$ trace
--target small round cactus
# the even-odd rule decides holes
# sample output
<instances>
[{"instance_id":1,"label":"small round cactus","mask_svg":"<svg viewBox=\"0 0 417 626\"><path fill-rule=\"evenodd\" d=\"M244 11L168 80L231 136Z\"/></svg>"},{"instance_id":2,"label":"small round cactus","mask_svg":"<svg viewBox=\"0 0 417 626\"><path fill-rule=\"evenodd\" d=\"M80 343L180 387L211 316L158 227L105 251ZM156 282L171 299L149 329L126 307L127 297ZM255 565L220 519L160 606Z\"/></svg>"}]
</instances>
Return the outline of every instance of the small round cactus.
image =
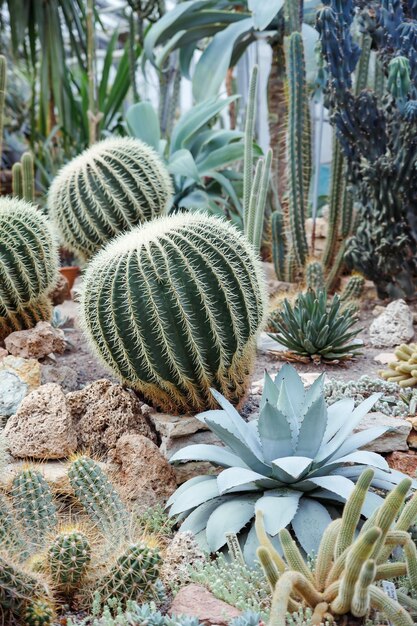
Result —
<instances>
[{"instance_id":1,"label":"small round cactus","mask_svg":"<svg viewBox=\"0 0 417 626\"><path fill-rule=\"evenodd\" d=\"M150 403L168 411L185 412L217 406L210 387L217 389L230 401L237 403L245 394L255 352L256 338L263 324L266 311L266 299L261 266L248 241L229 223L214 217L189 213L160 218L142 226L112 242L92 260L86 271L81 307L81 318L86 335L97 354L124 382L142 393Z\"/></svg>"},{"instance_id":2,"label":"small round cactus","mask_svg":"<svg viewBox=\"0 0 417 626\"><path fill-rule=\"evenodd\" d=\"M48 196L48 209L57 226L66 247L72 250L82 259L87 260L118 234L128 231L140 224L166 212L170 205L173 192L171 178L165 166L155 151L144 143L134 138L110 138L95 144L62 168L51 185Z\"/></svg>"},{"instance_id":3,"label":"small round cactus","mask_svg":"<svg viewBox=\"0 0 417 626\"><path fill-rule=\"evenodd\" d=\"M27 605L24 615L24 622L25 626L50 626L54 621L54 611L51 603L45 600L35 600Z\"/></svg>"},{"instance_id":4,"label":"small round cactus","mask_svg":"<svg viewBox=\"0 0 417 626\"><path fill-rule=\"evenodd\" d=\"M57 246L48 220L32 205L26 201L14 198L0 198L0 341L12 331L32 327L37 321L50 319L52 308L47 295L55 285L58 277L58 263Z\"/></svg>"},{"instance_id":5,"label":"small round cactus","mask_svg":"<svg viewBox=\"0 0 417 626\"><path fill-rule=\"evenodd\" d=\"M81 580L85 575L91 560L91 546L85 534L76 529L70 529L70 530L59 533L50 546L48 550L48 563L52 581L59 591L65 594L70 594L73 590L78 588Z\"/></svg>"}]
</instances>

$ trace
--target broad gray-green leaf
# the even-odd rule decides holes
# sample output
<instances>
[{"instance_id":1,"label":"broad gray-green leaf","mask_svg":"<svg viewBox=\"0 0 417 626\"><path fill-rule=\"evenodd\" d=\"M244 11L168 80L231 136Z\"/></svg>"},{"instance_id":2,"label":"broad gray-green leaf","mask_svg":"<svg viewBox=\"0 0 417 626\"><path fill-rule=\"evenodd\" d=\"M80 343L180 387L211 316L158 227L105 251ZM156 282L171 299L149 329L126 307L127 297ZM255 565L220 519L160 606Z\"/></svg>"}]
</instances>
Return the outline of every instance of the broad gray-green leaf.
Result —
<instances>
[{"instance_id":1,"label":"broad gray-green leaf","mask_svg":"<svg viewBox=\"0 0 417 626\"><path fill-rule=\"evenodd\" d=\"M210 477L211 479L191 486L179 495L175 500L170 510L170 516L187 511L198 506L203 503L212 499L220 495L218 490L216 477Z\"/></svg>"},{"instance_id":2,"label":"broad gray-green leaf","mask_svg":"<svg viewBox=\"0 0 417 626\"><path fill-rule=\"evenodd\" d=\"M349 436L338 450L334 456L330 458L330 462L335 457L339 458L339 455L344 456L359 449L378 438L388 431L390 427L382 426L375 426L353 434Z\"/></svg>"},{"instance_id":3,"label":"broad gray-green leaf","mask_svg":"<svg viewBox=\"0 0 417 626\"><path fill-rule=\"evenodd\" d=\"M198 168L201 176L207 176L210 170L223 169L238 161L242 161L244 154L244 147L243 142L233 142L210 152L204 159L199 160L198 164Z\"/></svg>"},{"instance_id":4,"label":"broad gray-green leaf","mask_svg":"<svg viewBox=\"0 0 417 626\"><path fill-rule=\"evenodd\" d=\"M388 471L390 470L389 466L386 460L379 454L371 451L360 450L350 453L337 459L338 462L360 464L366 464L372 467L382 469Z\"/></svg>"},{"instance_id":5,"label":"broad gray-green leaf","mask_svg":"<svg viewBox=\"0 0 417 626\"><path fill-rule=\"evenodd\" d=\"M274 380L275 385L279 388L284 380L289 390L291 388L291 394L295 403L295 413L299 416L306 392L301 378L293 366L288 364L284 364L279 371Z\"/></svg>"},{"instance_id":6,"label":"broad gray-green leaf","mask_svg":"<svg viewBox=\"0 0 417 626\"><path fill-rule=\"evenodd\" d=\"M200 182L200 175L193 157L189 150L185 149L181 149L174 153L170 158L168 162L168 170L171 174L183 176L190 178L196 182Z\"/></svg>"},{"instance_id":7,"label":"broad gray-green leaf","mask_svg":"<svg viewBox=\"0 0 417 626\"><path fill-rule=\"evenodd\" d=\"M226 533L237 533L254 517L254 508L256 497L247 496L247 498L233 498L221 504L213 512L207 522L206 531L207 542L212 552L218 551L226 542Z\"/></svg>"},{"instance_id":8,"label":"broad gray-green leaf","mask_svg":"<svg viewBox=\"0 0 417 626\"><path fill-rule=\"evenodd\" d=\"M234 47L237 42L243 37L250 32L253 27L253 21L251 17L229 25L229 26L215 35L212 40L204 51L195 68L193 79L193 95L198 103L217 94L229 67Z\"/></svg>"},{"instance_id":9,"label":"broad gray-green leaf","mask_svg":"<svg viewBox=\"0 0 417 626\"><path fill-rule=\"evenodd\" d=\"M267 478L263 475L253 471L242 468L234 467L223 470L217 477L217 484L220 496L232 490L239 490L239 488L250 487L254 482L259 483L259 486L255 485L253 490L260 490L261 488L273 488L279 486L276 481Z\"/></svg>"},{"instance_id":10,"label":"broad gray-green leaf","mask_svg":"<svg viewBox=\"0 0 417 626\"><path fill-rule=\"evenodd\" d=\"M284 0L248 0L248 7L252 12L253 21L256 29L262 31L267 27L284 5Z\"/></svg>"},{"instance_id":11,"label":"broad gray-green leaf","mask_svg":"<svg viewBox=\"0 0 417 626\"><path fill-rule=\"evenodd\" d=\"M312 463L312 459L307 457L299 456L287 456L289 457L278 458L272 461L273 466L281 469L294 479L299 479L305 471L309 468Z\"/></svg>"},{"instance_id":12,"label":"broad gray-green leaf","mask_svg":"<svg viewBox=\"0 0 417 626\"><path fill-rule=\"evenodd\" d=\"M314 459L320 448L327 425L327 408L324 398L321 394L310 406L300 425L295 453L300 456L306 456Z\"/></svg>"},{"instance_id":13,"label":"broad gray-green leaf","mask_svg":"<svg viewBox=\"0 0 417 626\"><path fill-rule=\"evenodd\" d=\"M318 486L332 492L340 496L345 500L349 497L351 493L354 488L354 483L350 480L342 476L337 475L327 476L312 478L307 479Z\"/></svg>"},{"instance_id":14,"label":"broad gray-green leaf","mask_svg":"<svg viewBox=\"0 0 417 626\"><path fill-rule=\"evenodd\" d=\"M243 461L236 455L219 446L207 444L195 444L186 447L176 452L170 459L170 463L173 463L183 461L207 461L218 465L222 467L242 467L247 469L247 467Z\"/></svg>"},{"instance_id":15,"label":"broad gray-green leaf","mask_svg":"<svg viewBox=\"0 0 417 626\"><path fill-rule=\"evenodd\" d=\"M196 535L202 530L206 528L207 521L215 509L221 504L227 500L227 497L219 497L204 503L192 511L187 517L181 526L181 532L185 532L189 531Z\"/></svg>"},{"instance_id":16,"label":"broad gray-green leaf","mask_svg":"<svg viewBox=\"0 0 417 626\"><path fill-rule=\"evenodd\" d=\"M159 151L160 133L160 129L158 117L151 103L147 102L139 102L129 107L125 116L129 132L130 135L143 141L157 151Z\"/></svg>"},{"instance_id":17,"label":"broad gray-green leaf","mask_svg":"<svg viewBox=\"0 0 417 626\"><path fill-rule=\"evenodd\" d=\"M308 497L303 497L300 501L298 510L292 522L292 526L298 541L307 554L317 553L324 532L332 520L330 515L325 507L318 502Z\"/></svg>"},{"instance_id":18,"label":"broad gray-green leaf","mask_svg":"<svg viewBox=\"0 0 417 626\"><path fill-rule=\"evenodd\" d=\"M258 424L258 432L262 447L264 460L269 463L278 457L287 457L294 453L292 445L293 434L292 434L289 422L284 414L267 401L266 401L261 409Z\"/></svg>"},{"instance_id":19,"label":"broad gray-green leaf","mask_svg":"<svg viewBox=\"0 0 417 626\"><path fill-rule=\"evenodd\" d=\"M268 494L258 499L256 503L255 510L261 510L264 515L264 522L267 533L274 536L282 529L289 525L297 511L299 503L302 493L286 489L274 490L272 493L266 492Z\"/></svg>"},{"instance_id":20,"label":"broad gray-green leaf","mask_svg":"<svg viewBox=\"0 0 417 626\"><path fill-rule=\"evenodd\" d=\"M192 192L181 198L178 202L179 208L184 208L191 211L206 211L210 208L209 196L204 190L200 189L194 189Z\"/></svg>"},{"instance_id":21,"label":"broad gray-green leaf","mask_svg":"<svg viewBox=\"0 0 417 626\"><path fill-rule=\"evenodd\" d=\"M292 436L292 444L294 449L296 448L299 429L299 399L297 396L287 389L287 382L284 380L281 386L277 405L277 409L285 415L290 425Z\"/></svg>"},{"instance_id":22,"label":"broad gray-green leaf","mask_svg":"<svg viewBox=\"0 0 417 626\"><path fill-rule=\"evenodd\" d=\"M276 406L278 401L279 393L279 387L274 382L269 374L265 370L264 377L264 385L260 405L260 412L263 406L267 401L274 406Z\"/></svg>"},{"instance_id":23,"label":"broad gray-green leaf","mask_svg":"<svg viewBox=\"0 0 417 626\"><path fill-rule=\"evenodd\" d=\"M202 475L200 476L196 476L188 480L179 486L173 494L171 495L166 504L167 507L171 505L177 498L179 496L190 487L208 480L212 480L212 476L206 475Z\"/></svg>"},{"instance_id":24,"label":"broad gray-green leaf","mask_svg":"<svg viewBox=\"0 0 417 626\"><path fill-rule=\"evenodd\" d=\"M326 431L323 439L326 444L329 441L347 420L349 420L350 416L354 409L354 398L343 398L327 407L328 417L328 421Z\"/></svg>"},{"instance_id":25,"label":"broad gray-green leaf","mask_svg":"<svg viewBox=\"0 0 417 626\"><path fill-rule=\"evenodd\" d=\"M252 431L248 428L248 424L243 419L233 405L215 389L211 388L210 391L219 404L226 413L236 429L239 433L242 440L246 442L253 452L260 458L262 458L262 450L258 440L254 435Z\"/></svg>"}]
</instances>

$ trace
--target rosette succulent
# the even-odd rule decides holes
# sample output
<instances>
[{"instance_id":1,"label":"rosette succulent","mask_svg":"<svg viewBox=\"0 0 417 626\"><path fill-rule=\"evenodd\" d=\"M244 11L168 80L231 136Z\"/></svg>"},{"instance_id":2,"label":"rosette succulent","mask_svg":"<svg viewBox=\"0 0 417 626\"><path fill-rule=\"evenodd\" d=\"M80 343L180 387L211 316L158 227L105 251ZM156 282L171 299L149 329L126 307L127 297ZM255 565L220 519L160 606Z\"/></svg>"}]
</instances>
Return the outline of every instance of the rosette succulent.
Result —
<instances>
[{"instance_id":1,"label":"rosette succulent","mask_svg":"<svg viewBox=\"0 0 417 626\"><path fill-rule=\"evenodd\" d=\"M204 412L197 417L221 440L225 447L203 444L191 445L175 453L170 460L174 463L190 461L208 461L224 469L216 476L204 475L194 477L179 487L168 501L171 516L180 514L184 520L180 530L193 532L213 553L226 544L226 533L242 533L245 556L250 562L257 546L254 518L258 510L263 512L266 531L274 539L282 528L291 526L297 541L308 554L317 549L323 533L338 507L348 499L361 472L369 466L375 470L372 486L388 491L405 476L399 472L390 470L384 458L377 453L360 449L386 432L389 427L377 426L353 433L354 429L377 401L381 394L374 394L355 408L353 399L344 398L326 407L322 375L307 390L294 368L286 363L273 381L267 373L258 418L247 423L230 403L216 391L211 391L222 409ZM365 500L361 514L368 518L383 499L370 491Z\"/></svg>"}]
</instances>

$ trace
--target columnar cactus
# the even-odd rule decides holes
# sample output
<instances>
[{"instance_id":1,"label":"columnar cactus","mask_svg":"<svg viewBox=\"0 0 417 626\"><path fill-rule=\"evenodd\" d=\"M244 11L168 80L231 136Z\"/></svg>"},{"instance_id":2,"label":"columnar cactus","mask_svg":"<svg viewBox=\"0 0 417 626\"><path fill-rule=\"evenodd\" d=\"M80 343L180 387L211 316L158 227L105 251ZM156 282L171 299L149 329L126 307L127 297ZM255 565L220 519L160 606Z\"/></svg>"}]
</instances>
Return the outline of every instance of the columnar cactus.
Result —
<instances>
[{"instance_id":1,"label":"columnar cactus","mask_svg":"<svg viewBox=\"0 0 417 626\"><path fill-rule=\"evenodd\" d=\"M85 285L81 305L81 318L85 333L100 359L110 367L121 380L143 393L149 402L164 409L181 412L215 406L216 402L210 392L210 387L217 389L234 404L244 396L254 356L256 337L263 324L266 310L266 300L262 270L250 244L235 228L225 221L199 214L179 214L162 218L142 226L110 243L88 266L85 276Z\"/></svg>"},{"instance_id":2,"label":"columnar cactus","mask_svg":"<svg viewBox=\"0 0 417 626\"><path fill-rule=\"evenodd\" d=\"M31 626L36 622L24 622L22 618L28 610L31 616L40 602L48 604L49 592L48 587L42 582L40 578L18 566L6 558L0 555L0 609L4 624L23 624L27 623ZM40 624L50 624L51 622L40 622Z\"/></svg>"},{"instance_id":3,"label":"columnar cactus","mask_svg":"<svg viewBox=\"0 0 417 626\"><path fill-rule=\"evenodd\" d=\"M86 573L91 561L91 546L85 534L75 528L60 532L50 546L48 550L48 566L52 581L58 590L66 595L70 594L79 587L80 582Z\"/></svg>"},{"instance_id":4,"label":"columnar cactus","mask_svg":"<svg viewBox=\"0 0 417 626\"><path fill-rule=\"evenodd\" d=\"M71 465L68 471L69 480L77 498L91 518L105 535L110 534L110 540L114 540L114 534L119 535L119 539L123 539L126 533L128 525L128 514L112 484L96 462L87 457L78 457Z\"/></svg>"},{"instance_id":5,"label":"columnar cactus","mask_svg":"<svg viewBox=\"0 0 417 626\"><path fill-rule=\"evenodd\" d=\"M365 280L362 275L357 274L353 274L349 279L346 285L341 293L341 302L347 302L359 299L362 295L364 290L365 284Z\"/></svg>"},{"instance_id":6,"label":"columnar cactus","mask_svg":"<svg viewBox=\"0 0 417 626\"><path fill-rule=\"evenodd\" d=\"M306 285L308 289L312 289L316 291L324 289L324 271L322 263L318 261L312 261L307 264L305 274Z\"/></svg>"},{"instance_id":7,"label":"columnar cactus","mask_svg":"<svg viewBox=\"0 0 417 626\"><path fill-rule=\"evenodd\" d=\"M158 552L149 547L144 544L131 544L121 555L103 578L97 582L97 589L100 595L104 600L113 597L117 597L121 605L124 607L129 600L141 598L145 599L153 594L154 585L158 578L160 558Z\"/></svg>"},{"instance_id":8,"label":"columnar cactus","mask_svg":"<svg viewBox=\"0 0 417 626\"><path fill-rule=\"evenodd\" d=\"M53 288L57 279L57 248L50 225L45 217L31 205L25 201L12 198L1 198L0 204L0 341L10 332L30 327L40 320L49 320L53 309L47 297L48 292Z\"/></svg>"},{"instance_id":9,"label":"columnar cactus","mask_svg":"<svg viewBox=\"0 0 417 626\"><path fill-rule=\"evenodd\" d=\"M166 212L170 205L173 191L170 176L164 165L154 150L141 141L131 138L110 138L95 144L62 168L52 183L48 196L48 209L58 228L66 247L72 250L81 258L87 260L115 236Z\"/></svg>"},{"instance_id":10,"label":"columnar cactus","mask_svg":"<svg viewBox=\"0 0 417 626\"><path fill-rule=\"evenodd\" d=\"M29 152L25 152L22 156L21 160L22 166L22 188L23 198L29 202L33 202L35 198L35 185L34 166L34 162L33 155Z\"/></svg>"}]
</instances>

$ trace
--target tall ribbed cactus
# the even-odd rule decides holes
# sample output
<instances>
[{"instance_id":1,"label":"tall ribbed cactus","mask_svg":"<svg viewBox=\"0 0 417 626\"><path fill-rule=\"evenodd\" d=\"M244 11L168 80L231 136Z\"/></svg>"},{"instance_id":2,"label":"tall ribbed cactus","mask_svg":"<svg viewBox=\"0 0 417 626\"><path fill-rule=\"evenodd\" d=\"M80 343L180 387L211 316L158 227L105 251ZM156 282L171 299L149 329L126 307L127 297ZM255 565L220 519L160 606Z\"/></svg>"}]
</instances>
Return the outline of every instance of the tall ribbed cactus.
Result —
<instances>
[{"instance_id":1,"label":"tall ribbed cactus","mask_svg":"<svg viewBox=\"0 0 417 626\"><path fill-rule=\"evenodd\" d=\"M33 202L35 198L35 191L34 168L34 161L33 156L30 152L26 152L21 156L22 170L22 186L23 198L29 202Z\"/></svg>"},{"instance_id":2,"label":"tall ribbed cactus","mask_svg":"<svg viewBox=\"0 0 417 626\"><path fill-rule=\"evenodd\" d=\"M93 348L102 361L112 368L119 378L145 395L149 402L166 410L188 411L216 406L209 387L215 387L235 404L244 396L254 356L256 337L263 323L266 307L262 270L250 244L235 228L225 221L199 214L180 214L155 220L111 242L87 267L81 306L81 319L86 334Z\"/></svg>"},{"instance_id":3,"label":"tall ribbed cactus","mask_svg":"<svg viewBox=\"0 0 417 626\"><path fill-rule=\"evenodd\" d=\"M7 74L7 62L5 56L0 55L0 167L1 169L2 146L3 133L4 117L4 111L6 90Z\"/></svg>"},{"instance_id":4,"label":"tall ribbed cactus","mask_svg":"<svg viewBox=\"0 0 417 626\"><path fill-rule=\"evenodd\" d=\"M57 262L57 247L49 224L46 218L30 204L24 201L10 198L1 198L0 204L0 340L12 331L32 327L37 321L50 319L53 308L46 294L54 287L58 275Z\"/></svg>"},{"instance_id":5,"label":"tall ribbed cactus","mask_svg":"<svg viewBox=\"0 0 417 626\"><path fill-rule=\"evenodd\" d=\"M306 284L307 288L315 290L315 291L324 289L324 272L322 263L318 261L310 261L306 266L305 276Z\"/></svg>"},{"instance_id":6,"label":"tall ribbed cactus","mask_svg":"<svg viewBox=\"0 0 417 626\"><path fill-rule=\"evenodd\" d=\"M79 588L81 580L85 576L91 561L91 546L85 534L73 527L67 531L63 531L57 535L48 550L48 567L53 583L59 592L69 595L75 590Z\"/></svg>"},{"instance_id":7,"label":"tall ribbed cactus","mask_svg":"<svg viewBox=\"0 0 417 626\"><path fill-rule=\"evenodd\" d=\"M164 165L155 151L144 143L134 138L110 138L95 144L62 168L51 185L48 196L48 209L58 228L66 247L72 250L82 259L88 259L118 234L128 231L140 224L166 212L170 205L173 190L170 176Z\"/></svg>"},{"instance_id":8,"label":"tall ribbed cactus","mask_svg":"<svg viewBox=\"0 0 417 626\"><path fill-rule=\"evenodd\" d=\"M22 164L19 162L15 162L12 167L12 190L13 196L19 198L23 198L23 191L22 168Z\"/></svg>"}]
</instances>

